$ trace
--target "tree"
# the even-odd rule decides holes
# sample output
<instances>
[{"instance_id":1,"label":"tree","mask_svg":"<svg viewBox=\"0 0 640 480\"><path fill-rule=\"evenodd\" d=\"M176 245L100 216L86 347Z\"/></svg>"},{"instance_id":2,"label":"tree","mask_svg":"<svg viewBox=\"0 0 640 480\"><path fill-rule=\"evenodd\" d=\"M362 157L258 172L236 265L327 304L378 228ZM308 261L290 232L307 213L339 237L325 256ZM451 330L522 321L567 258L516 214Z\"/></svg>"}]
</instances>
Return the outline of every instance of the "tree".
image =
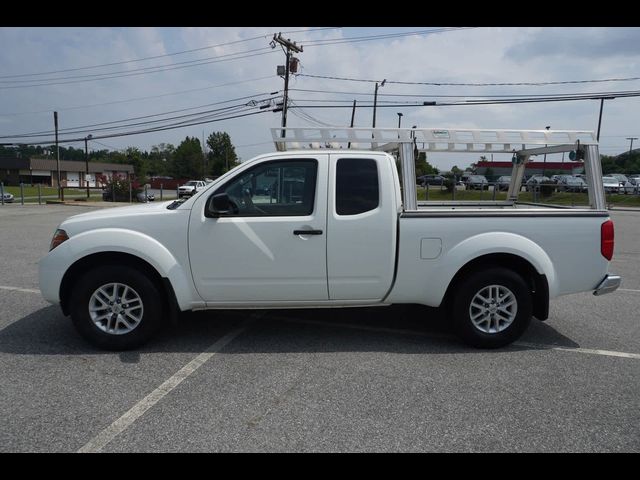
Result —
<instances>
[{"instance_id":1,"label":"tree","mask_svg":"<svg viewBox=\"0 0 640 480\"><path fill-rule=\"evenodd\" d=\"M213 132L208 136L206 143L210 150L208 154L208 172L213 176L217 176L221 175L229 170L239 163L235 148L232 143L229 135L225 132Z\"/></svg>"},{"instance_id":2,"label":"tree","mask_svg":"<svg viewBox=\"0 0 640 480\"><path fill-rule=\"evenodd\" d=\"M128 147L125 151L124 155L126 155L127 163L132 165L134 169L134 175L141 181L145 182L146 172L146 166L141 153L139 149L135 147Z\"/></svg>"},{"instance_id":3,"label":"tree","mask_svg":"<svg viewBox=\"0 0 640 480\"><path fill-rule=\"evenodd\" d=\"M154 145L147 157L148 167L148 175L153 176L166 176L170 175L170 167L172 164L176 148L171 144L160 143L159 145Z\"/></svg>"},{"instance_id":4,"label":"tree","mask_svg":"<svg viewBox=\"0 0 640 480\"><path fill-rule=\"evenodd\" d=\"M431 165L427 160L426 152L420 152L416 159L416 176L419 177L425 175L434 174L438 174L439 170Z\"/></svg>"},{"instance_id":5,"label":"tree","mask_svg":"<svg viewBox=\"0 0 640 480\"><path fill-rule=\"evenodd\" d=\"M179 179L186 178L202 178L203 168L203 155L200 140L196 137L189 137L187 136L176 149L169 167L172 176Z\"/></svg>"}]
</instances>

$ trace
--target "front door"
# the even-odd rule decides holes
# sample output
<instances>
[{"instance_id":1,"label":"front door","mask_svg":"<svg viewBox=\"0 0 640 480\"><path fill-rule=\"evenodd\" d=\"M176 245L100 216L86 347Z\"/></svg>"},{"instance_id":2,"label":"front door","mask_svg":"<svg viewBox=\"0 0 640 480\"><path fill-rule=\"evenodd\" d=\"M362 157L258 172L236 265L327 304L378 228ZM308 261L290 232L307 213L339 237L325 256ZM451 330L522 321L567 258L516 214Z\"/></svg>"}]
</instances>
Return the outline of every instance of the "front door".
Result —
<instances>
[{"instance_id":1,"label":"front door","mask_svg":"<svg viewBox=\"0 0 640 480\"><path fill-rule=\"evenodd\" d=\"M217 219L204 216L206 201L198 202L191 214L189 237L190 261L196 288L208 305L289 303L328 300L326 257L326 208L328 167L326 155L302 155L299 157L267 161L245 169L211 192L206 197L225 192L233 203L233 210Z\"/></svg>"}]
</instances>

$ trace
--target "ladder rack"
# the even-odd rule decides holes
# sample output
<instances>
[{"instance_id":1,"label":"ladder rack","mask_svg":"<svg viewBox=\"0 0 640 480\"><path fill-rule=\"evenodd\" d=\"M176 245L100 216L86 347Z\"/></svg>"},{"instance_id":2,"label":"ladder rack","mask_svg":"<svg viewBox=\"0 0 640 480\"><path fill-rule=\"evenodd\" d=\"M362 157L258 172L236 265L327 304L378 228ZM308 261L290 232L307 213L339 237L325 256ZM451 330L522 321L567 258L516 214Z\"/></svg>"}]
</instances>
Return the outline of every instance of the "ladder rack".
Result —
<instances>
[{"instance_id":1,"label":"ladder rack","mask_svg":"<svg viewBox=\"0 0 640 480\"><path fill-rule=\"evenodd\" d=\"M516 201L526 164L536 155L580 150L590 187L588 192L591 209L606 210L606 205L601 179L602 174L596 136L593 131L465 129L405 128L387 128L311 127L297 128L271 128L272 138L278 151L309 149L353 149L397 152L400 159L403 182L403 207L406 211L417 210L417 194L415 186L415 166L414 151L477 153L513 153L512 178L508 193L508 201Z\"/></svg>"},{"instance_id":2,"label":"ladder rack","mask_svg":"<svg viewBox=\"0 0 640 480\"><path fill-rule=\"evenodd\" d=\"M278 151L290 150L328 148L337 149L343 148L392 151L398 149L400 143L412 143L421 144L423 151L441 152L507 153L511 153L533 146L546 146L575 144L579 141L581 145L598 145L593 131L528 130L452 129L420 128L369 128L329 127L315 128L311 127L297 128L271 128L272 138Z\"/></svg>"}]
</instances>

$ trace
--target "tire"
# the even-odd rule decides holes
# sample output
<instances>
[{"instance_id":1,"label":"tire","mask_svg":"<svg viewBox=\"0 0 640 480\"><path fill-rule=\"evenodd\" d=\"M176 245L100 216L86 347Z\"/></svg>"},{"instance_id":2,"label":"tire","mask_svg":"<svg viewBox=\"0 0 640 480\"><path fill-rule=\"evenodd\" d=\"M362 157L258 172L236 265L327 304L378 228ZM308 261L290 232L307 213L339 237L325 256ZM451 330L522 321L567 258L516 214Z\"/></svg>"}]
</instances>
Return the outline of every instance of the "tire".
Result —
<instances>
[{"instance_id":1,"label":"tire","mask_svg":"<svg viewBox=\"0 0 640 480\"><path fill-rule=\"evenodd\" d=\"M532 297L529 289L522 277L513 271L502 267L487 267L487 268L473 272L456 285L450 310L455 331L464 342L474 347L491 349L507 345L518 339L529 326L532 316ZM499 307L500 298L507 303ZM496 304L491 303L497 300Z\"/></svg>"},{"instance_id":2,"label":"tire","mask_svg":"<svg viewBox=\"0 0 640 480\"><path fill-rule=\"evenodd\" d=\"M97 267L87 272L75 283L71 299L71 319L78 332L91 344L102 349L119 351L137 348L147 342L162 324L162 299L156 286L144 273L127 266L113 265L111 266Z\"/></svg>"}]
</instances>

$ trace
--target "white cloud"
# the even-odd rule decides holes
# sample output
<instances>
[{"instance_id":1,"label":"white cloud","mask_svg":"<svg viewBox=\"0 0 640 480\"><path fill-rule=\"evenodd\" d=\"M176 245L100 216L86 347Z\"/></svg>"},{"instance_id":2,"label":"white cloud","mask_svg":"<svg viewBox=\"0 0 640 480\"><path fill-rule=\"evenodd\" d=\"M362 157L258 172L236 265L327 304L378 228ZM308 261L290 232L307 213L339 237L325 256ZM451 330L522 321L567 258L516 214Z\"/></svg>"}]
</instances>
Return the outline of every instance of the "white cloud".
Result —
<instances>
[{"instance_id":1,"label":"white cloud","mask_svg":"<svg viewBox=\"0 0 640 480\"><path fill-rule=\"evenodd\" d=\"M587 29L499 28L494 27L388 39L383 41L314 46L308 40L340 38L415 29L347 29L291 33L286 35L305 47L300 55L302 73L380 80L471 83L532 82L640 76L639 28L591 28ZM284 53L279 49L254 51L266 54L233 61L218 62L190 68L90 82L15 89L0 89L0 135L52 130L54 109L60 111L60 128L94 124L176 110L281 89L284 81L275 74L276 66L284 63ZM0 33L2 76L61 70L131 60L262 36L260 39L179 55L88 70L47 75L43 78L123 71L206 58L268 47L272 33L300 28L1 28ZM629 82L563 85L539 87L469 87L404 85L388 83L379 89L378 126L397 126L397 112L403 112L402 125L428 127L517 128L597 129L599 101L471 106L385 107L389 94L420 94L424 96L402 100L450 101L445 95L471 95L538 94L624 90L635 90L640 82ZM227 130L237 146L271 141L268 128L280 126L280 114L266 113L255 116L162 132L103 140L118 149L133 145L145 150L161 142L177 144L188 135L200 138L212 131ZM625 136L639 136L638 98L623 98L605 102L602 131L602 152L611 154L625 151ZM371 100L375 84L317 79L301 76L290 79L292 88L366 93L357 97L356 125L371 126L372 108L361 105ZM291 98L300 105L323 105L309 100L344 100L345 109L305 108L305 112L327 124L348 125L354 94L316 93L291 91ZM69 108L157 95L192 89L205 89L194 92L79 109ZM273 149L272 144L238 147L238 153L244 159ZM469 163L477 158L469 156L450 160L436 158L442 168ZM290 112L288 126L308 126L306 122ZM38 114L6 115L44 110ZM233 84L217 88L207 88L226 83ZM259 77L270 78L246 82Z\"/></svg>"}]
</instances>

